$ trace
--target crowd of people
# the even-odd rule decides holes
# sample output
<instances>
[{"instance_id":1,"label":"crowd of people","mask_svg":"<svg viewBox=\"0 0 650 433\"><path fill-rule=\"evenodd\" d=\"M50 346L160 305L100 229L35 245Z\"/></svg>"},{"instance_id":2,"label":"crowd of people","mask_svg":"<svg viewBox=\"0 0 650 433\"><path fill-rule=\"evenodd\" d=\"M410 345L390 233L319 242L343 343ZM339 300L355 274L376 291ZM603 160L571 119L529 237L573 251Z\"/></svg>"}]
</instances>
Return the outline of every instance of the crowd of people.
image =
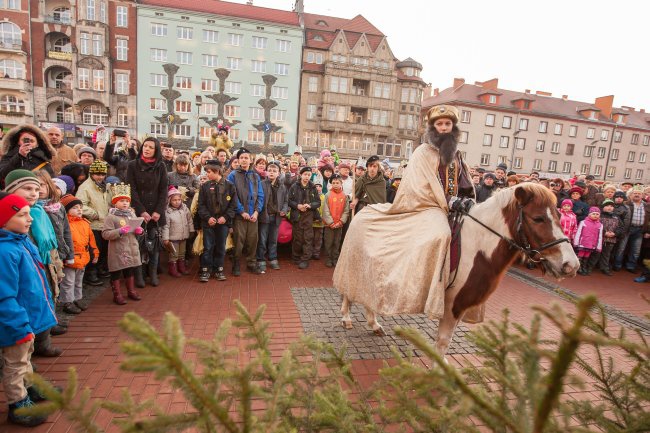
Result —
<instances>
[{"instance_id":1,"label":"crowd of people","mask_svg":"<svg viewBox=\"0 0 650 433\"><path fill-rule=\"evenodd\" d=\"M83 285L103 285L109 279L115 305L142 299L137 288L159 285L163 257L167 262L167 273L174 278L189 278L192 259L198 260L198 282L222 281L246 271L259 275L280 269L277 245L291 243L291 261L301 271L323 256L326 267L335 267L351 217L368 205L394 201L406 163L392 169L388 161L373 155L361 164L341 159L333 148L307 158L299 149L291 155L253 154L246 148L235 149L224 126L208 147L200 152L181 151L151 136L140 141L119 130L97 134L95 141L70 147L64 143L62 131L54 126L45 132L32 125L19 125L4 135L0 152L0 236L2 272L0 286L0 348L2 352L4 389L9 401L9 421L24 425L38 425L44 418L17 415L14 410L45 399L26 380L32 368L31 356L59 356L62 351L53 345L51 337L67 332L65 321L56 318L62 314L81 314L87 307L83 300ZM581 262L580 275L588 275L596 268L606 275L623 268L636 273L639 266L645 267L637 282L650 282L650 189L628 183L598 185L592 176L575 176L570 179L543 179L535 172L525 175L509 172L504 164L491 171L469 168L478 203L487 200L496 190L525 182L539 182L555 193L562 229L574 245Z\"/></svg>"}]
</instances>

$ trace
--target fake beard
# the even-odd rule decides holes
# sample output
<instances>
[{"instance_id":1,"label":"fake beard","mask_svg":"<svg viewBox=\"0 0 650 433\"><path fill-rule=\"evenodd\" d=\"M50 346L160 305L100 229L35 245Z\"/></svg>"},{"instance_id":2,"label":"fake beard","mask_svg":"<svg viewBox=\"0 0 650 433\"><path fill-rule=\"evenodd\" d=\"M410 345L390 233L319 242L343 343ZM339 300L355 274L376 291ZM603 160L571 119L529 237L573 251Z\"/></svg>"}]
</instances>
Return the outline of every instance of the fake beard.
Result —
<instances>
[{"instance_id":1,"label":"fake beard","mask_svg":"<svg viewBox=\"0 0 650 433\"><path fill-rule=\"evenodd\" d=\"M442 165L449 165L454 159L456 153L459 135L460 132L456 126L454 126L452 132L441 134L436 131L434 127L431 127L427 134L430 145L431 144L439 150L440 160Z\"/></svg>"}]
</instances>

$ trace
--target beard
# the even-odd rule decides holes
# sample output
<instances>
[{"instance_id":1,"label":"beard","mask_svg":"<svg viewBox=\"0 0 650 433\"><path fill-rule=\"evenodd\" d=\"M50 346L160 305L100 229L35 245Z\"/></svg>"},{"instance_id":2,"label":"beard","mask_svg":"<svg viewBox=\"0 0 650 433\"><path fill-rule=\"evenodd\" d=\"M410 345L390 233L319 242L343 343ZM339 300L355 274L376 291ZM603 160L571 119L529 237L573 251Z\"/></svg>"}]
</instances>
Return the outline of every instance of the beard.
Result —
<instances>
[{"instance_id":1,"label":"beard","mask_svg":"<svg viewBox=\"0 0 650 433\"><path fill-rule=\"evenodd\" d=\"M457 149L458 140L460 135L460 130L454 125L451 133L438 133L432 125L429 125L426 135L428 143L432 144L439 152L441 164L445 166L449 165L454 159Z\"/></svg>"}]
</instances>

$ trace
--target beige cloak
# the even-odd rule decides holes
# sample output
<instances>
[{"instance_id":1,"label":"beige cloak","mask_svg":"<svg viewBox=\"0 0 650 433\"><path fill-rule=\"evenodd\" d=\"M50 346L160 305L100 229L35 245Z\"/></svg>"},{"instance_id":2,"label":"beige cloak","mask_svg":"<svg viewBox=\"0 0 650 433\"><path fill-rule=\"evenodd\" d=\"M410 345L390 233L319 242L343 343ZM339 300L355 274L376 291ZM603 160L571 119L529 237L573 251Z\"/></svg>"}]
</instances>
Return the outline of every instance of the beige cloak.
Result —
<instances>
[{"instance_id":1,"label":"beige cloak","mask_svg":"<svg viewBox=\"0 0 650 433\"><path fill-rule=\"evenodd\" d=\"M442 318L444 310L444 297L449 275L449 249L451 234L447 218L448 210L444 192L438 177L439 154L431 144L422 144L413 153L399 187L393 204L387 203L367 206L353 218L345 238L333 277L334 287L352 302L361 304L381 315L425 313L432 319Z\"/></svg>"}]
</instances>

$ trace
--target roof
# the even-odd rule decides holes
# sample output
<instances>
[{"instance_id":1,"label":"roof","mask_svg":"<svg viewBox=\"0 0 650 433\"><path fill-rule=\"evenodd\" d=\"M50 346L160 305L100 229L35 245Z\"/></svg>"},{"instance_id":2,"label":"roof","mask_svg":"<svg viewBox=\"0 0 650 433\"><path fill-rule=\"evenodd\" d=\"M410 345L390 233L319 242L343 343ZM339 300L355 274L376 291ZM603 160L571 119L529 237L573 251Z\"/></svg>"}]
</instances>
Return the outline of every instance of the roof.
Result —
<instances>
[{"instance_id":1,"label":"roof","mask_svg":"<svg viewBox=\"0 0 650 433\"><path fill-rule=\"evenodd\" d=\"M397 72L397 79L400 81L412 81L419 82L423 84L425 84L424 80L420 77L413 75L414 76L409 76L405 74L405 73L398 69Z\"/></svg>"},{"instance_id":2,"label":"roof","mask_svg":"<svg viewBox=\"0 0 650 433\"><path fill-rule=\"evenodd\" d=\"M299 18L297 12L262 7L244 4L234 3L218 0L189 1L173 0L140 0L140 4L148 6L153 6L192 11L253 20L293 26L299 26Z\"/></svg>"},{"instance_id":3,"label":"roof","mask_svg":"<svg viewBox=\"0 0 650 433\"><path fill-rule=\"evenodd\" d=\"M408 57L408 58L404 60L397 63L396 67L400 68L407 67L413 67L421 70L423 69L422 64L421 64L410 57Z\"/></svg>"},{"instance_id":4,"label":"roof","mask_svg":"<svg viewBox=\"0 0 650 433\"><path fill-rule=\"evenodd\" d=\"M306 46L310 48L316 48L325 49L329 48L341 30L343 32L350 48L354 47L364 33L369 45L374 53L386 36L374 26L362 15L358 15L351 19L348 19L308 13L304 15L304 22L307 35ZM313 40L316 35L322 36L323 41Z\"/></svg>"}]
</instances>

